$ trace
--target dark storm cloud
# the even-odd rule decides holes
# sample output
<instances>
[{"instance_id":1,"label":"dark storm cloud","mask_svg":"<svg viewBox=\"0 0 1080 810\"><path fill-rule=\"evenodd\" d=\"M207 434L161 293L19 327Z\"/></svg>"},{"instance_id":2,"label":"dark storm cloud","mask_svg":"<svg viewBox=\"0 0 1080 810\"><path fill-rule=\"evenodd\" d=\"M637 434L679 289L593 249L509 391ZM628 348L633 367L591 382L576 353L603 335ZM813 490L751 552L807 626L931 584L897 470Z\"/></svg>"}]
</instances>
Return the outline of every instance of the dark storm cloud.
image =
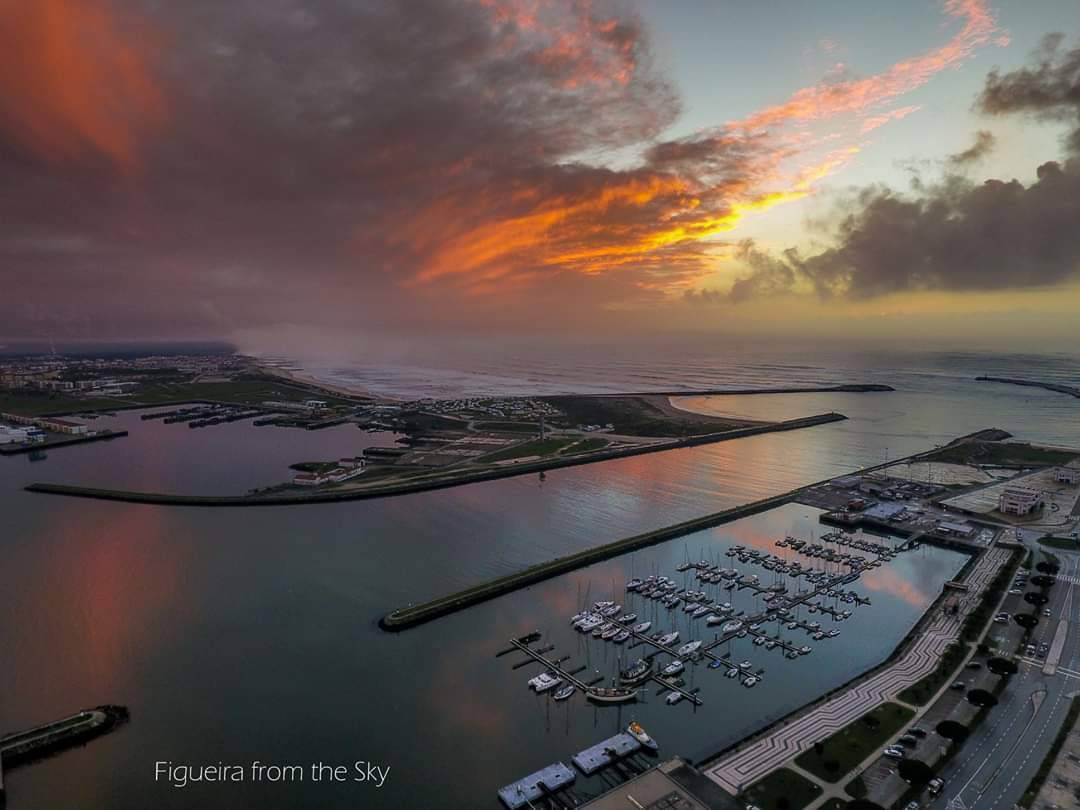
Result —
<instances>
[{"instance_id":1,"label":"dark storm cloud","mask_svg":"<svg viewBox=\"0 0 1080 810\"><path fill-rule=\"evenodd\" d=\"M1080 154L1080 47L1063 52L1064 34L1054 33L1046 36L1031 66L1005 74L995 70L988 77L984 88L977 101L977 108L986 114L997 115L1020 113L1032 114L1043 120L1068 122L1075 126L1068 137L1068 147L1074 154Z\"/></svg>"},{"instance_id":2,"label":"dark storm cloud","mask_svg":"<svg viewBox=\"0 0 1080 810\"><path fill-rule=\"evenodd\" d=\"M1038 167L1034 183L992 179L977 184L961 176L948 176L936 185L915 184L913 193L903 194L880 186L866 188L842 205L839 222L830 235L834 244L814 256L801 256L791 249L777 259L748 244L740 253L752 271L732 288L731 300L792 288L800 279L825 296L838 295L863 298L910 290L973 291L1046 287L1080 278L1080 126L1067 137L1068 158L1063 162L1048 161ZM1061 52L1061 35L1048 36L1033 65L1009 73L991 72L977 102L978 108L988 114L1032 113L1046 120L1080 122L1080 49ZM980 132L973 147L950 160L954 164L972 163L994 143Z\"/></svg>"},{"instance_id":3,"label":"dark storm cloud","mask_svg":"<svg viewBox=\"0 0 1080 810\"><path fill-rule=\"evenodd\" d=\"M954 0L943 7L955 31L946 42L866 77L818 82L747 118L669 142L656 142L678 113L677 94L655 68L642 22L617 0L176 0L29 0L0 4L0 281L0 332L26 337L224 334L234 329L307 323L366 328L481 324L485 328L592 323L607 307L623 323L617 304L651 305L713 271L712 246L747 213L800 197L859 150L853 143L823 157L808 151L823 144L806 128L844 115L875 128L913 108L883 113L884 106L962 62L1000 33L984 0ZM782 287L785 274L775 272L738 295ZM794 157L819 161L787 177L779 163Z\"/></svg>"},{"instance_id":4,"label":"dark storm cloud","mask_svg":"<svg viewBox=\"0 0 1080 810\"><path fill-rule=\"evenodd\" d=\"M449 238L540 196L603 193L610 187L646 187L656 179L604 174L575 163L575 154L616 149L651 139L677 115L677 96L651 68L647 42L635 17L604 15L601 4L562 0L528 15L508 0L412 0L408 3L280 0L158 2L154 0L42 0L0 9L0 211L3 279L19 295L0 297L0 314L9 328L123 330L122 323L188 325L194 331L294 319L406 317L405 307L386 307L438 246L433 233ZM416 295L415 318L442 318L437 295Z\"/></svg>"},{"instance_id":5,"label":"dark storm cloud","mask_svg":"<svg viewBox=\"0 0 1080 810\"><path fill-rule=\"evenodd\" d=\"M996 138L992 133L986 130L978 130L972 146L962 151L949 156L948 162L955 167L962 167L976 163L992 152L996 144Z\"/></svg>"}]
</instances>

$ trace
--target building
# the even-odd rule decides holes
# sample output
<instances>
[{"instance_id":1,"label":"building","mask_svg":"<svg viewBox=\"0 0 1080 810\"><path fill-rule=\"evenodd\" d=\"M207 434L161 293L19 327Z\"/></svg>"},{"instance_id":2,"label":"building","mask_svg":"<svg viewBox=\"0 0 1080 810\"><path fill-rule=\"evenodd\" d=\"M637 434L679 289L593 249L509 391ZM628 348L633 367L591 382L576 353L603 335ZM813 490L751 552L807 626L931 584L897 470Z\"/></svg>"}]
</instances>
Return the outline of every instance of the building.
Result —
<instances>
[{"instance_id":1,"label":"building","mask_svg":"<svg viewBox=\"0 0 1080 810\"><path fill-rule=\"evenodd\" d=\"M974 527L967 523L955 522L940 522L937 527L938 532L946 536L954 536L966 538L970 538L974 533Z\"/></svg>"},{"instance_id":2,"label":"building","mask_svg":"<svg viewBox=\"0 0 1080 810\"><path fill-rule=\"evenodd\" d=\"M1004 488L999 497L999 511L1008 515L1024 516L1042 507L1043 503L1043 494L1037 490L1022 486L1010 486Z\"/></svg>"},{"instance_id":3,"label":"building","mask_svg":"<svg viewBox=\"0 0 1080 810\"><path fill-rule=\"evenodd\" d=\"M1080 484L1080 459L1074 459L1056 470L1055 475L1057 482L1073 485Z\"/></svg>"},{"instance_id":4,"label":"building","mask_svg":"<svg viewBox=\"0 0 1080 810\"><path fill-rule=\"evenodd\" d=\"M72 435L82 435L88 433L89 429L87 425L63 419L53 418L39 419L37 425L45 430Z\"/></svg>"},{"instance_id":5,"label":"building","mask_svg":"<svg viewBox=\"0 0 1080 810\"><path fill-rule=\"evenodd\" d=\"M87 434L89 430L87 425L69 420L51 417L31 417L8 413L4 413L0 416L7 421L20 425L37 428L42 430L75 435Z\"/></svg>"}]
</instances>

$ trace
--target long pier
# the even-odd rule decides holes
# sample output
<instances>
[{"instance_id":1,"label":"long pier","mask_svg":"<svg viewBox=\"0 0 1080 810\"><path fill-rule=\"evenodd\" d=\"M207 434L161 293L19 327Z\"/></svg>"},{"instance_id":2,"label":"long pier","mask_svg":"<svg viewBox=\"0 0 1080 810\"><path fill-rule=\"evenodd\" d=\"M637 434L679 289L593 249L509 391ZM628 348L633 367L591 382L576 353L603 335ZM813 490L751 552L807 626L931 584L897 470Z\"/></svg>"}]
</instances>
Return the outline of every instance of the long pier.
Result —
<instances>
[{"instance_id":1,"label":"long pier","mask_svg":"<svg viewBox=\"0 0 1080 810\"><path fill-rule=\"evenodd\" d=\"M82 711L53 722L0 737L0 761L9 768L21 765L79 744L106 733L127 722L129 715L125 706L106 705Z\"/></svg>"},{"instance_id":2,"label":"long pier","mask_svg":"<svg viewBox=\"0 0 1080 810\"><path fill-rule=\"evenodd\" d=\"M978 381L984 381L1002 383L1028 387L1035 387L1054 392L1066 394L1075 397L1080 398L1080 387L1034 380L991 376L980 376L975 378Z\"/></svg>"},{"instance_id":3,"label":"long pier","mask_svg":"<svg viewBox=\"0 0 1080 810\"><path fill-rule=\"evenodd\" d=\"M0 455L11 455L31 453L92 442L109 440L128 436L128 430L103 430L92 433L72 435L55 436L42 442L27 444L8 444L0 446Z\"/></svg>"},{"instance_id":4,"label":"long pier","mask_svg":"<svg viewBox=\"0 0 1080 810\"><path fill-rule=\"evenodd\" d=\"M562 665L569 657L556 660L548 658L541 652L533 649L522 639L515 638L510 640L512 647L528 655L532 660L545 666L547 670L554 672L579 690L587 697L590 691L600 681L595 679L590 682L583 681L575 675L582 670L567 670ZM663 678L655 672L648 679L656 682L668 690L679 692L686 699L690 700L696 705L702 705L702 701L694 693L686 691L676 684ZM667 652L676 657L675 651L658 644L654 644L658 649ZM631 631L631 635L646 640L653 641ZM504 650L496 655L505 654L511 650ZM632 628L627 627L628 632Z\"/></svg>"}]
</instances>

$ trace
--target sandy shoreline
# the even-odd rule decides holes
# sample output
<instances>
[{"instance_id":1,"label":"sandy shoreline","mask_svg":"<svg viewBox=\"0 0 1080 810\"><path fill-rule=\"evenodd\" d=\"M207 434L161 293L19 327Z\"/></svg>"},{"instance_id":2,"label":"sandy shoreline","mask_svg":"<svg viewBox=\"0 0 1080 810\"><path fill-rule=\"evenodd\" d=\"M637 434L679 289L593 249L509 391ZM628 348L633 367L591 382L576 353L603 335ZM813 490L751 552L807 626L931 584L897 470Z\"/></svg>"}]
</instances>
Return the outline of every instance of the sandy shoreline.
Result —
<instances>
[{"instance_id":1,"label":"sandy shoreline","mask_svg":"<svg viewBox=\"0 0 1080 810\"><path fill-rule=\"evenodd\" d=\"M362 388L339 385L325 382L313 376L300 374L290 370L274 366L264 365L260 363L259 367L263 372L282 378L291 382L312 386L329 392L348 397L360 397L378 402L398 402L402 400L371 392Z\"/></svg>"}]
</instances>

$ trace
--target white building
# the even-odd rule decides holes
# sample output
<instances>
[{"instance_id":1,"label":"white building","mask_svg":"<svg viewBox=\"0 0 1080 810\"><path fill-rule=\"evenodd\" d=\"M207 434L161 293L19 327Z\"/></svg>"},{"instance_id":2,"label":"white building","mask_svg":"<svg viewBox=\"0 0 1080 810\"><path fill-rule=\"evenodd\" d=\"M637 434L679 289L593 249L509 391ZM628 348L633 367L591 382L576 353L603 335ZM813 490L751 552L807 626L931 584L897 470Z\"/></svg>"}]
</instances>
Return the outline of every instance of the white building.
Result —
<instances>
[{"instance_id":1,"label":"white building","mask_svg":"<svg viewBox=\"0 0 1080 810\"><path fill-rule=\"evenodd\" d=\"M1080 459L1076 459L1063 466L1056 469L1056 478L1057 482L1073 485L1080 484Z\"/></svg>"},{"instance_id":2,"label":"white building","mask_svg":"<svg viewBox=\"0 0 1080 810\"><path fill-rule=\"evenodd\" d=\"M1005 514L1023 516L1043 506L1043 494L1037 490L1022 486L1009 486L1004 489L999 497L999 511Z\"/></svg>"}]
</instances>

